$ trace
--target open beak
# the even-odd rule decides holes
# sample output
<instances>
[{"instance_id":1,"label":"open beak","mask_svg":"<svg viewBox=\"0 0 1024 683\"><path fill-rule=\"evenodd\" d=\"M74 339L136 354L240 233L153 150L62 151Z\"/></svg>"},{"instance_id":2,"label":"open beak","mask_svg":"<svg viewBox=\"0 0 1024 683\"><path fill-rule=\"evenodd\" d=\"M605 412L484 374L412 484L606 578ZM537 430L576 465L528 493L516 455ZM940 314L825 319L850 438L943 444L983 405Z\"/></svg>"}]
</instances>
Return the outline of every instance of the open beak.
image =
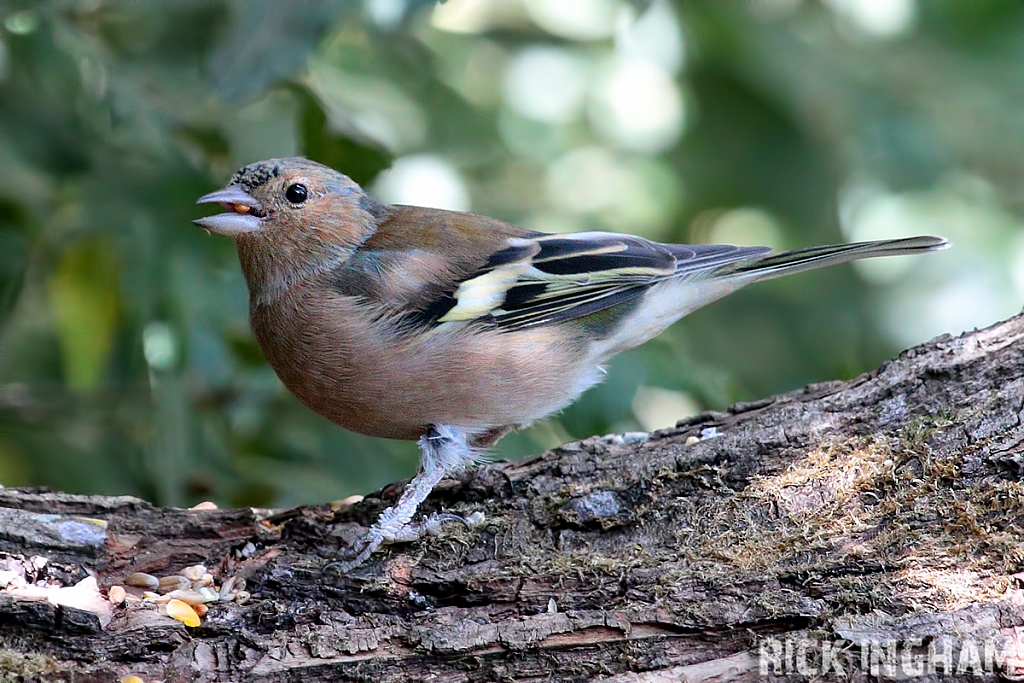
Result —
<instances>
[{"instance_id":1,"label":"open beak","mask_svg":"<svg viewBox=\"0 0 1024 683\"><path fill-rule=\"evenodd\" d=\"M262 207L259 202L246 192L238 185L231 185L226 188L203 196L197 200L197 204L219 203L229 212L197 219L194 223L213 232L228 236L235 236L260 230L260 219L265 215Z\"/></svg>"}]
</instances>

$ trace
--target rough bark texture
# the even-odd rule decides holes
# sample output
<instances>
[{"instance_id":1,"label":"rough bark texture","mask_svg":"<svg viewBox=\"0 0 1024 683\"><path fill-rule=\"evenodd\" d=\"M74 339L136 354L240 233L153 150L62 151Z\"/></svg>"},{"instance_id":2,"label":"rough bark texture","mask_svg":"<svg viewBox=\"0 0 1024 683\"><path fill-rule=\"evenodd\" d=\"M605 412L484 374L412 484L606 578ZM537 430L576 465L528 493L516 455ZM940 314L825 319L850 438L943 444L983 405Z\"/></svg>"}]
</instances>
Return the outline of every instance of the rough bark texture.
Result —
<instances>
[{"instance_id":1,"label":"rough bark texture","mask_svg":"<svg viewBox=\"0 0 1024 683\"><path fill-rule=\"evenodd\" d=\"M1000 668L981 672L982 679L1018 674L1017 627L1024 626L1024 592L1017 587L1024 551L1018 536L1024 521L1024 317L957 338L944 337L910 350L873 373L699 416L644 439L591 438L521 462L490 465L438 489L424 508L485 516L472 530L450 523L440 535L392 547L349 576L338 575L328 563L401 490L397 484L345 508L307 507L283 511L158 509L140 500L67 495L35 490L0 489L0 575L23 589L54 590L93 575L103 591L137 570L162 576L198 562L209 566L219 582L242 575L252 596L246 604L214 602L198 628L185 627L149 601L115 606L109 615L0 590L0 669L11 679L115 680L130 673L146 681L598 681L751 680L760 678L759 663L792 680L804 680L824 664L824 678L888 666L886 646L920 654L927 674L949 659L953 679L973 676L971 646L997 642Z\"/></svg>"}]
</instances>

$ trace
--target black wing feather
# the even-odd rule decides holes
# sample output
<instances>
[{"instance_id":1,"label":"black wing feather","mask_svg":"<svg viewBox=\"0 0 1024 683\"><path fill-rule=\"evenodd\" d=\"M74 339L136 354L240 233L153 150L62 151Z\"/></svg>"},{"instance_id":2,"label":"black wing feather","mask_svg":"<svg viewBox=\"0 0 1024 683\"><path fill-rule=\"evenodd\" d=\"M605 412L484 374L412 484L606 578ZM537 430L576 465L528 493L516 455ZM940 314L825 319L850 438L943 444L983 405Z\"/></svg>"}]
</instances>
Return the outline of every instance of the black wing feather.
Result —
<instances>
[{"instance_id":1,"label":"black wing feather","mask_svg":"<svg viewBox=\"0 0 1024 683\"><path fill-rule=\"evenodd\" d=\"M436 301L412 314L410 320L417 325L436 325L450 321L471 321L491 325L505 331L562 322L590 315L638 299L654 284L672 278L694 278L727 265L762 255L770 249L758 247L735 247L724 245L665 245L633 236L607 233L579 233L570 235L535 234L529 238L518 238L506 248L495 252L483 267L467 275L449 291L440 293ZM490 301L497 280L504 283L496 298L499 303L478 308L478 301ZM501 279L501 273L513 273L510 283Z\"/></svg>"}]
</instances>

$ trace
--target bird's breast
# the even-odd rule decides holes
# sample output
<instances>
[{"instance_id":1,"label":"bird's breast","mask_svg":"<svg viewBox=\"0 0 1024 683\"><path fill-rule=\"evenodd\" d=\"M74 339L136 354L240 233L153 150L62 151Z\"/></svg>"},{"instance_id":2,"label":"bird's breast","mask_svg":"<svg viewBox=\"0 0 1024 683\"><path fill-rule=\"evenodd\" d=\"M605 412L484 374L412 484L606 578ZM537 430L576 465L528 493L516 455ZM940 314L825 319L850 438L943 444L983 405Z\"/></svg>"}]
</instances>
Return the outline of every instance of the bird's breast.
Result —
<instances>
[{"instance_id":1,"label":"bird's breast","mask_svg":"<svg viewBox=\"0 0 1024 683\"><path fill-rule=\"evenodd\" d=\"M574 338L555 326L501 333L464 323L447 323L430 331L401 331L382 313L358 299L311 287L295 287L273 303L251 308L253 331L268 361L288 389L315 412L352 431L385 438L417 439L429 424L447 424L475 431L530 423L571 403L577 396L599 380L601 373Z\"/></svg>"}]
</instances>

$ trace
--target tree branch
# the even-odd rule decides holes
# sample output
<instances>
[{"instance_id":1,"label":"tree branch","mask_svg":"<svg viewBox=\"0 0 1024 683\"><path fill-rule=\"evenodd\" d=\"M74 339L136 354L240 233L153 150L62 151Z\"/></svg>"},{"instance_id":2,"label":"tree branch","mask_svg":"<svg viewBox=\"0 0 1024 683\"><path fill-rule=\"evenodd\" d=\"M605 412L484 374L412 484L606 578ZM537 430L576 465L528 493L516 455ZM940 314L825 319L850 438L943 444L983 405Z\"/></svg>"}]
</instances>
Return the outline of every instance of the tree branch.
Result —
<instances>
[{"instance_id":1,"label":"tree branch","mask_svg":"<svg viewBox=\"0 0 1024 683\"><path fill-rule=\"evenodd\" d=\"M996 643L1000 669L986 676L1018 674L1017 627L1024 625L1024 594L1017 585L1024 552L1018 540L1024 519L1024 318L1018 317L987 329L914 347L875 372L691 418L645 439L590 438L521 462L490 465L437 488L423 512L482 513L484 522L471 529L454 523L416 543L394 546L346 577L328 564L401 490L394 484L354 505L305 507L282 511L157 509L137 499L75 496L38 490L0 489L0 613L0 671L48 680L112 680L131 674L145 681L543 681L756 680L761 666L799 681L821 673L889 665L889 650L920 658L893 663L968 678L972 644ZM212 602L199 627L187 627L150 599L104 608L106 591L136 571L165 577L200 562L208 567L218 588L231 577L244 577L251 600Z\"/></svg>"}]
</instances>

